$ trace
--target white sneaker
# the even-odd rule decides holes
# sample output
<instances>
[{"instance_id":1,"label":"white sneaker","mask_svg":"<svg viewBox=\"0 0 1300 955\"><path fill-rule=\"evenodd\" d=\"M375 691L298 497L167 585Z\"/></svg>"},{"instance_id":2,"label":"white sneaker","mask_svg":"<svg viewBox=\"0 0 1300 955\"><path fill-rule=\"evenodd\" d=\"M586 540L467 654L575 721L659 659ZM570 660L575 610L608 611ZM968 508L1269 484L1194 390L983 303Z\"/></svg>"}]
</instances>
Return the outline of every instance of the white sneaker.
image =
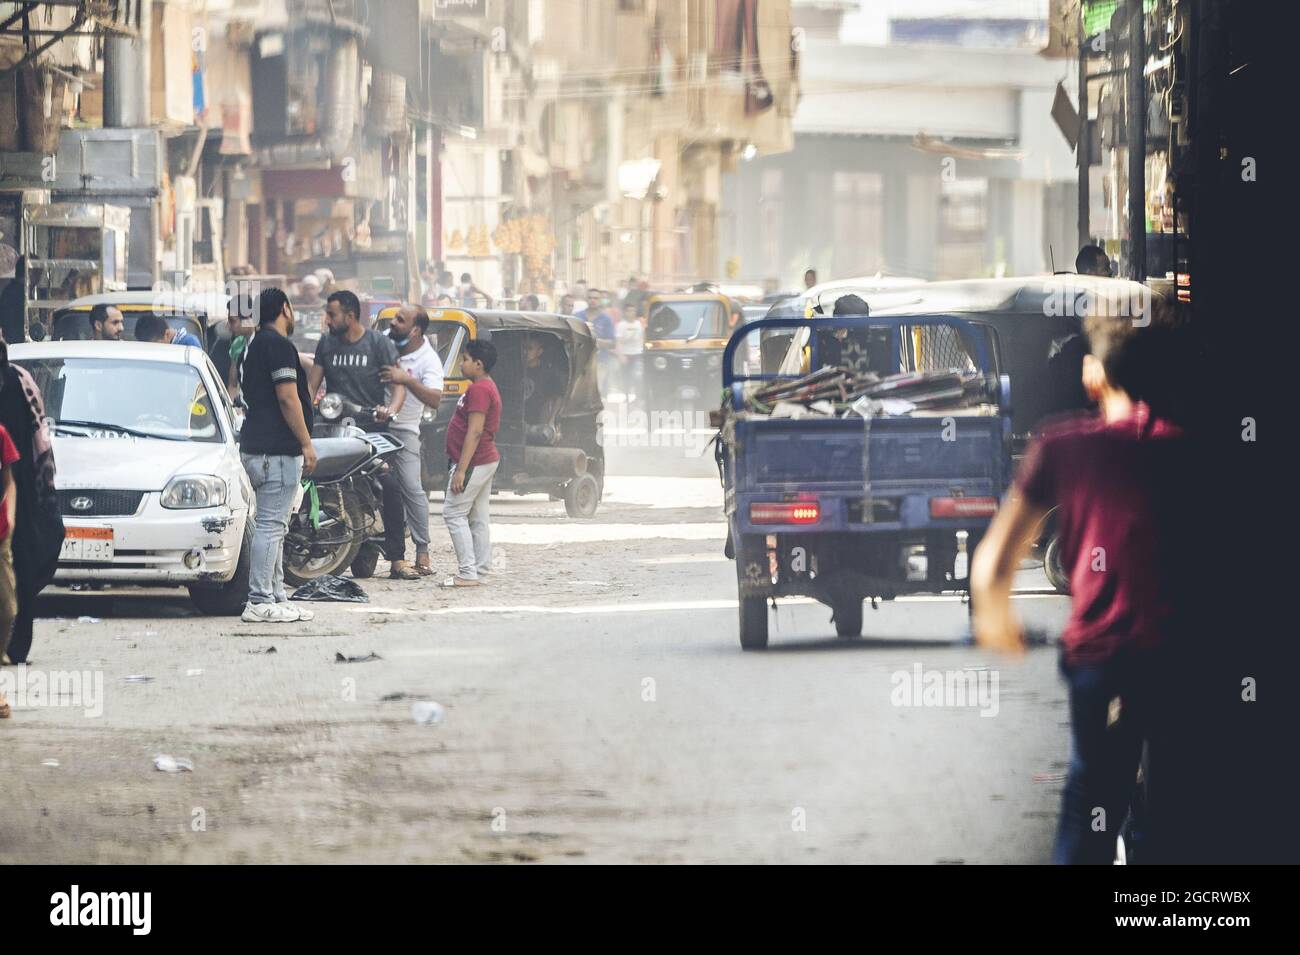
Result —
<instances>
[{"instance_id":1,"label":"white sneaker","mask_svg":"<svg viewBox=\"0 0 1300 955\"><path fill-rule=\"evenodd\" d=\"M290 604L265 603L255 604L251 603L247 604L240 620L246 622L261 622L270 623L293 622L300 620L300 612Z\"/></svg>"},{"instance_id":2,"label":"white sneaker","mask_svg":"<svg viewBox=\"0 0 1300 955\"><path fill-rule=\"evenodd\" d=\"M305 622L313 620L315 616L314 610L285 601L277 605L286 607L295 611L298 615L298 619Z\"/></svg>"}]
</instances>

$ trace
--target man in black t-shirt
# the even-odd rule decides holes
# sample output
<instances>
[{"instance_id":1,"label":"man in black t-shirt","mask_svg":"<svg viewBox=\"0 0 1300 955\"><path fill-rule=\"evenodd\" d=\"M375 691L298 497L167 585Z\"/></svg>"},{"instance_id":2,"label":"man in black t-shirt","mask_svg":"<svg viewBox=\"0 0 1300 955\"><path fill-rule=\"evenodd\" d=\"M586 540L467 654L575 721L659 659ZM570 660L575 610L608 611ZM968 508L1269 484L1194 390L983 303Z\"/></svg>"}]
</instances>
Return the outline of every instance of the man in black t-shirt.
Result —
<instances>
[{"instance_id":1,"label":"man in black t-shirt","mask_svg":"<svg viewBox=\"0 0 1300 955\"><path fill-rule=\"evenodd\" d=\"M258 298L259 327L240 364L240 392L248 410L239 436L242 461L257 499L250 565L249 598L241 619L247 622L289 622L312 619L315 612L289 604L285 595L283 571L283 542L301 477L314 471L318 458L311 442L312 406L296 348L289 339L294 327L293 309L282 289L265 289Z\"/></svg>"}]
</instances>

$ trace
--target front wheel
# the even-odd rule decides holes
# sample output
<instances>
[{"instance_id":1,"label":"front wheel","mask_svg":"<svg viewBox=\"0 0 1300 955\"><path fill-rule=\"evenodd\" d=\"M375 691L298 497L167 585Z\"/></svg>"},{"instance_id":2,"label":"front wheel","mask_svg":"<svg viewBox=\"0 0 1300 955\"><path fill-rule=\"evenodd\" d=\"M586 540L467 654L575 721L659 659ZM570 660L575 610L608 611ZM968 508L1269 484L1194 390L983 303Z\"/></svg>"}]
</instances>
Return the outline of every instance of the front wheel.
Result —
<instances>
[{"instance_id":1,"label":"front wheel","mask_svg":"<svg viewBox=\"0 0 1300 955\"><path fill-rule=\"evenodd\" d=\"M253 521L251 511L246 516L243 536L235 572L229 581L217 587L189 586L189 592L192 603L202 613L209 616L234 616L241 613L248 598L253 532Z\"/></svg>"},{"instance_id":2,"label":"front wheel","mask_svg":"<svg viewBox=\"0 0 1300 955\"><path fill-rule=\"evenodd\" d=\"M382 549L373 542L364 543L357 555L349 565L354 579L369 579L374 575Z\"/></svg>"},{"instance_id":3,"label":"front wheel","mask_svg":"<svg viewBox=\"0 0 1300 955\"><path fill-rule=\"evenodd\" d=\"M600 499L600 485L591 473L584 473L568 482L563 491L567 515L574 518L590 518L595 515Z\"/></svg>"}]
</instances>

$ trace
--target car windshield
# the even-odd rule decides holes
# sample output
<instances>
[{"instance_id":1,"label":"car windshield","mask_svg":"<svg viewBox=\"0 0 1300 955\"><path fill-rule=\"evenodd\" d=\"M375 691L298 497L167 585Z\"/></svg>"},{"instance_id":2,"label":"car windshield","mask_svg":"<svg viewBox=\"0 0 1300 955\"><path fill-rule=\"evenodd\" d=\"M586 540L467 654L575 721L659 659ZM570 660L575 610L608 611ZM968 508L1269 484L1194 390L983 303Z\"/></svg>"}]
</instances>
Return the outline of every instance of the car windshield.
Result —
<instances>
[{"instance_id":1,"label":"car windshield","mask_svg":"<svg viewBox=\"0 0 1300 955\"><path fill-rule=\"evenodd\" d=\"M727 313L722 304L715 300L657 302L651 308L647 325L646 337L653 340L678 339L714 339L726 336Z\"/></svg>"},{"instance_id":2,"label":"car windshield","mask_svg":"<svg viewBox=\"0 0 1300 955\"><path fill-rule=\"evenodd\" d=\"M187 364L123 359L111 357L64 357L22 361L44 395L46 410L60 436L91 438L152 438L183 441L220 442L223 437L212 400L197 369Z\"/></svg>"}]
</instances>

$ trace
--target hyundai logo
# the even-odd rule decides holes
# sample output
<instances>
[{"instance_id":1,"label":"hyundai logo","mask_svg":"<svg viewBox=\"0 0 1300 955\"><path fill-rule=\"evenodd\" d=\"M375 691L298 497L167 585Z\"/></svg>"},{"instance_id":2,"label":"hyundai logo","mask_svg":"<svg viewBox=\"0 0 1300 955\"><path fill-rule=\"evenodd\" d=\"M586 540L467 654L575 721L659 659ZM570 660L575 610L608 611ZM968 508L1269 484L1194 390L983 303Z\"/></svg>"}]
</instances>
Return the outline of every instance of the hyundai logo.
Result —
<instances>
[{"instance_id":1,"label":"hyundai logo","mask_svg":"<svg viewBox=\"0 0 1300 955\"><path fill-rule=\"evenodd\" d=\"M90 510L94 503L92 498L85 496L74 497L70 502L70 506L73 510L82 511Z\"/></svg>"}]
</instances>

